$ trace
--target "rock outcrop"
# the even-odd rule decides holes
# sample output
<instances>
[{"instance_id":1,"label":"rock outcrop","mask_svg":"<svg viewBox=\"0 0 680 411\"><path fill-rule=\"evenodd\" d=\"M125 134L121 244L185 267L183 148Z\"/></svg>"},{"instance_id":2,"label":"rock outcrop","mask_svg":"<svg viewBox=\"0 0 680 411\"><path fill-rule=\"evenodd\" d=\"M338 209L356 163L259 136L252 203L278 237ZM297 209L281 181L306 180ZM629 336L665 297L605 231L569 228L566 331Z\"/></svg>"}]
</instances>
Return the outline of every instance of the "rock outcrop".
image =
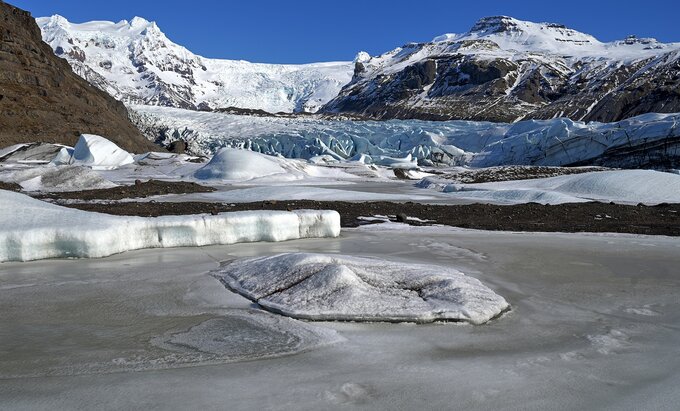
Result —
<instances>
[{"instance_id":1,"label":"rock outcrop","mask_svg":"<svg viewBox=\"0 0 680 411\"><path fill-rule=\"evenodd\" d=\"M40 30L30 13L0 1L0 147L21 143L38 141L74 145L82 133L90 133L105 136L127 151L140 152L161 149L144 138L130 121L125 105L94 87L74 73L67 62L57 57L49 46L42 41Z\"/></svg>"}]
</instances>

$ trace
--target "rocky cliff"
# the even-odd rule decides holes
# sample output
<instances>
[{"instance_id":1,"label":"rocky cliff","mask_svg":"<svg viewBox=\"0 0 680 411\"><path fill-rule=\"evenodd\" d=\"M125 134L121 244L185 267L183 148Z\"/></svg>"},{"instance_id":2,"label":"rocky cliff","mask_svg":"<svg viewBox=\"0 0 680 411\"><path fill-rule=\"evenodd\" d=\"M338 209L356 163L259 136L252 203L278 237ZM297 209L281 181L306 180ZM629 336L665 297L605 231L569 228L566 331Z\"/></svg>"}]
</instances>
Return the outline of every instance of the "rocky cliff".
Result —
<instances>
[{"instance_id":1,"label":"rocky cliff","mask_svg":"<svg viewBox=\"0 0 680 411\"><path fill-rule=\"evenodd\" d=\"M0 147L25 142L42 141L73 145L81 133L99 134L106 137L128 151L143 152L159 148L145 139L129 120L127 111L123 104L97 89L75 74L67 62L55 56L53 51L42 39L40 30L30 13L0 1Z\"/></svg>"}]
</instances>

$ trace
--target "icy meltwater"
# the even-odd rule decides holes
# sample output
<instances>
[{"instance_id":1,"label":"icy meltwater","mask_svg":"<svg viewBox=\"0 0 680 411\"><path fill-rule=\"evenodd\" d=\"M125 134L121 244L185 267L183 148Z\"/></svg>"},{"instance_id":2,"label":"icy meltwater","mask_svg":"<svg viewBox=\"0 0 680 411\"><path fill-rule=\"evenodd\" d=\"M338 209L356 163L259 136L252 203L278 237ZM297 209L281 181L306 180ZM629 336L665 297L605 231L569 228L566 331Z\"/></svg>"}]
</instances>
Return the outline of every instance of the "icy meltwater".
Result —
<instances>
[{"instance_id":1,"label":"icy meltwater","mask_svg":"<svg viewBox=\"0 0 680 411\"><path fill-rule=\"evenodd\" d=\"M344 230L339 238L192 248L140 250L99 259L57 260L0 264L0 409L144 408L153 404L165 409L327 409L347 408L396 409L430 408L611 409L671 409L679 402L680 360L678 356L680 309L677 296L680 285L680 244L675 238L610 235L502 233L390 224ZM384 258L394 262L451 266L481 281L512 304L512 312L485 325L304 322L261 311L248 300L225 289L209 272L225 261L289 252L333 253Z\"/></svg>"}]
</instances>

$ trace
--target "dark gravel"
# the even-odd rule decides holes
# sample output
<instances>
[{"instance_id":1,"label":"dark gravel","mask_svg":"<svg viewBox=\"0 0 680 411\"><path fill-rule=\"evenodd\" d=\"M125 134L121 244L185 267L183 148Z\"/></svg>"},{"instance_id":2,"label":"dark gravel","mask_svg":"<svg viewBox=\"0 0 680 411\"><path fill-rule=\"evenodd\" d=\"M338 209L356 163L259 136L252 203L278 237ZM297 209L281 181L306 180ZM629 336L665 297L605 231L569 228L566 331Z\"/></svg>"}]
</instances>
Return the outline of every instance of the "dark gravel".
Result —
<instances>
[{"instance_id":1,"label":"dark gravel","mask_svg":"<svg viewBox=\"0 0 680 411\"><path fill-rule=\"evenodd\" d=\"M265 201L261 202L233 204L194 202L171 203L165 202L134 202L98 204L71 204L67 206L84 210L120 215L154 216L169 215L181 215L248 210L334 209L340 213L342 227L354 227L366 222L357 219L362 216L388 215L394 220L410 217L435 221L428 223L406 220L411 225L441 224L458 227L488 230L553 232L607 232L680 236L680 204L663 204L656 206L636 206L594 202L588 203L577 203L548 206L534 203L504 206L484 204L454 205L432 205L415 203L367 202L363 203L304 201Z\"/></svg>"},{"instance_id":2,"label":"dark gravel","mask_svg":"<svg viewBox=\"0 0 680 411\"><path fill-rule=\"evenodd\" d=\"M215 191L215 188L198 184L192 182L176 181L163 181L150 179L152 180L142 181L138 180L132 185L113 187L113 188L54 193L42 195L42 198L62 199L95 200L118 200L130 198L143 198L153 196L171 194L183 194L201 192L210 192Z\"/></svg>"},{"instance_id":3,"label":"dark gravel","mask_svg":"<svg viewBox=\"0 0 680 411\"><path fill-rule=\"evenodd\" d=\"M9 182L4 182L0 181L0 190L16 191L17 192L21 191L22 187L18 184Z\"/></svg>"}]
</instances>

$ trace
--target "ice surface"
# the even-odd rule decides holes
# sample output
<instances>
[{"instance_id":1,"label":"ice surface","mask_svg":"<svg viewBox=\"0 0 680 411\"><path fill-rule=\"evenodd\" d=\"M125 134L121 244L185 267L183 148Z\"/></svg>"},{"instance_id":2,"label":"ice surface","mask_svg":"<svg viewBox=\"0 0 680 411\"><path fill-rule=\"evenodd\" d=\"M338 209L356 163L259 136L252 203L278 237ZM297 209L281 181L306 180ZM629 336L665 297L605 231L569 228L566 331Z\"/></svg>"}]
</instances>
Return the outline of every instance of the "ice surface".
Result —
<instances>
[{"instance_id":1,"label":"ice surface","mask_svg":"<svg viewBox=\"0 0 680 411\"><path fill-rule=\"evenodd\" d=\"M259 359L297 353L344 340L335 330L319 327L300 321L255 310L232 310L225 315L207 320L185 331L168 333L152 340L152 344L160 348L179 354L180 361L174 360L176 367L188 362L219 363ZM128 361L125 368L143 369L145 364Z\"/></svg>"},{"instance_id":2,"label":"ice surface","mask_svg":"<svg viewBox=\"0 0 680 411\"><path fill-rule=\"evenodd\" d=\"M509 307L507 302L476 279L465 275L456 269L432 265L400 263L376 258L367 258L339 255L299 253L288 253L267 257L236 260L213 272L231 288L256 302L266 309L296 318L319 320L415 322L431 322L439 320L465 321L474 324L482 324L497 316Z\"/></svg>"},{"instance_id":3,"label":"ice surface","mask_svg":"<svg viewBox=\"0 0 680 411\"><path fill-rule=\"evenodd\" d=\"M400 225L400 231L385 231L382 224L344 230L341 238L194 248L140 250L99 259L55 260L0 264L0 396L4 408L29 410L98 409L104 404L126 409L150 403L165 409L257 409L451 409L519 409L568 410L675 409L680 400L680 358L676 353L680 340L680 305L678 301L680 245L675 237L653 236L514 233ZM513 311L483 326L401 323L309 322L305 325L336 330L347 342L271 358L272 353L288 354L287 327L280 336L231 317L236 311L253 311L251 301L227 290L205 273L218 267L215 261L291 252L331 253L370 255L414 263L454 266L478 279L511 302ZM628 345L602 354L597 336L613 336L614 329ZM172 340L190 345L167 352L154 343ZM642 317L627 310L650 306L658 315ZM63 376L83 371L90 375L80 377ZM233 364L245 353L251 360ZM270 318L289 319L269 313Z\"/></svg>"},{"instance_id":4,"label":"ice surface","mask_svg":"<svg viewBox=\"0 0 680 411\"><path fill-rule=\"evenodd\" d=\"M55 164L69 164L87 166L96 169L112 169L135 162L132 155L104 137L90 134L82 134L79 139L70 156L67 158L68 151L61 150L52 162Z\"/></svg>"},{"instance_id":5,"label":"ice surface","mask_svg":"<svg viewBox=\"0 0 680 411\"><path fill-rule=\"evenodd\" d=\"M426 177L417 183L418 187L438 190L460 199L484 200L495 203L517 203L536 202L544 204L554 204L593 201L608 201L633 204L642 203L646 204L673 203L680 203L680 175L649 170L615 170L609 171L594 172L537 179L471 184L456 184L437 177Z\"/></svg>"},{"instance_id":6,"label":"ice surface","mask_svg":"<svg viewBox=\"0 0 680 411\"><path fill-rule=\"evenodd\" d=\"M340 234L340 216L334 211L297 210L292 212L282 211L250 211L227 213L216 215L168 216L155 218L113 216L70 209L43 202L19 193L0 190L0 261L23 261L50 258L77 257L101 257L129 250L145 248L173 247L263 241L282 241L310 237L334 237Z\"/></svg>"}]
</instances>

